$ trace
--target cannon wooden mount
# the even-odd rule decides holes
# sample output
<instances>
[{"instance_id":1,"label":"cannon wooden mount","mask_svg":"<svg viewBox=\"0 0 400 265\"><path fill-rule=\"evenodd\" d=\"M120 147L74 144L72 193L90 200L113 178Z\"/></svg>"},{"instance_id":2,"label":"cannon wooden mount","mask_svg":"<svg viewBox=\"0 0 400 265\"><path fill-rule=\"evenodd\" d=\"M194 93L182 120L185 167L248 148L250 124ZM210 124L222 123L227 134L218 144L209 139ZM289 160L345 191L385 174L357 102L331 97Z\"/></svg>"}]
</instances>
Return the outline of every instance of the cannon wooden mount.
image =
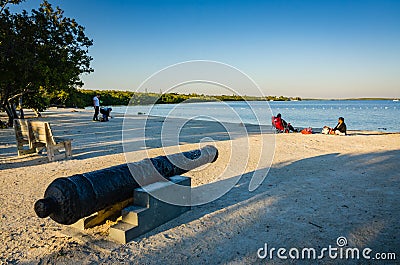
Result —
<instances>
[{"instance_id":1,"label":"cannon wooden mount","mask_svg":"<svg viewBox=\"0 0 400 265\"><path fill-rule=\"evenodd\" d=\"M111 217L120 216L118 223L110 227L109 232L109 238L114 241L125 244L139 236L173 219L190 210L191 195L190 191L191 183L191 179L183 176L174 176L165 182L159 182L153 183L144 187L134 189L132 198L126 200L115 204L89 216L81 219L70 226L83 231L86 229L103 223ZM159 193L174 198L174 201L179 201L180 205L171 204L160 200L152 195ZM175 184L188 187L184 189L178 188Z\"/></svg>"}]
</instances>

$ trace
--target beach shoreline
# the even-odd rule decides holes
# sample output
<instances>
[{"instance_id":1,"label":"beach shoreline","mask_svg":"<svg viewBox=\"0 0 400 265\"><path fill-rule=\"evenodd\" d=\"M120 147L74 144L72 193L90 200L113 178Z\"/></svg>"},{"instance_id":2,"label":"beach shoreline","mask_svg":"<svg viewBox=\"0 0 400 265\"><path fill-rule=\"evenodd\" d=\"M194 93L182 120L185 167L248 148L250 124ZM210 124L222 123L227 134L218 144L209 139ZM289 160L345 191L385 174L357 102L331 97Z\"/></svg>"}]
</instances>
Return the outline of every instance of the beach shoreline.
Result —
<instances>
[{"instance_id":1,"label":"beach shoreline","mask_svg":"<svg viewBox=\"0 0 400 265\"><path fill-rule=\"evenodd\" d=\"M352 131L345 137L318 134L304 135L297 133L264 135L258 130L250 128L248 135L234 134L242 131L246 125L232 125L232 131L230 135L214 123L203 121L194 121L191 128L184 129L178 143L171 143L166 146L160 141L160 130L165 118L140 115L131 115L132 126L151 126L144 141L135 141L133 161L146 155L150 157L200 148L205 137L212 138L220 153L217 161L197 171L189 172L184 176L192 177L193 187L207 185L216 181L238 177L238 181L231 190L220 198L204 205L194 206L192 210L125 245L120 245L107 240L108 224L88 230L86 234L78 233L49 219L38 219L33 210L33 203L42 197L47 185L56 178L83 173L126 163L126 158L122 141L123 115L118 114L108 122L91 122L93 112L89 110L52 108L43 113L42 121L49 121L55 135L72 138L73 159L48 163L45 156L16 157L15 133L12 129L0 130L0 212L1 262L35 264L39 262L68 264L85 263L112 263L131 262L139 264L172 264L179 260L181 264L198 263L202 264L221 263L262 263L266 261L257 258L257 250L267 243L273 247L310 247L321 248L336 244L336 239L341 236L347 237L349 247L370 248L377 252L394 252L400 250L400 209L398 161L400 157L400 134L368 131ZM265 169L265 163L260 163L260 154L266 150L273 159L267 176L258 189L250 193L248 187L254 172ZM270 264L283 264L276 257ZM325 260L327 264L337 264L336 260Z\"/></svg>"}]
</instances>

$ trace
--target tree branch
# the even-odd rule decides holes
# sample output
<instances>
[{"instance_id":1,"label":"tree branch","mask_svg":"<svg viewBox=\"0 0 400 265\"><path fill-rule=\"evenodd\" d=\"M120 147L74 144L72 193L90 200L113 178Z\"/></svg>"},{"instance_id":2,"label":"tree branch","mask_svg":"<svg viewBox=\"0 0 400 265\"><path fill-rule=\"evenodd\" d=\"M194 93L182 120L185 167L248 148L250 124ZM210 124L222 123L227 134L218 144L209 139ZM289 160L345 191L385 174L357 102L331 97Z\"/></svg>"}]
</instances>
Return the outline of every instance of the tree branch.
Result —
<instances>
[{"instance_id":1,"label":"tree branch","mask_svg":"<svg viewBox=\"0 0 400 265\"><path fill-rule=\"evenodd\" d=\"M8 3L9 5L10 1L11 0L5 0L3 4L2 2L2 7L0 11L0 14L2 14Z\"/></svg>"},{"instance_id":2,"label":"tree branch","mask_svg":"<svg viewBox=\"0 0 400 265\"><path fill-rule=\"evenodd\" d=\"M2 7L0 11L0 15L3 12L7 5L7 4L11 3L14 4L18 4L26 0L1 0L0 3L1 6L2 4Z\"/></svg>"},{"instance_id":3,"label":"tree branch","mask_svg":"<svg viewBox=\"0 0 400 265\"><path fill-rule=\"evenodd\" d=\"M9 102L15 99L16 98L20 97L28 93L32 92L34 91L28 90L25 91L15 95L8 99L8 103Z\"/></svg>"}]
</instances>

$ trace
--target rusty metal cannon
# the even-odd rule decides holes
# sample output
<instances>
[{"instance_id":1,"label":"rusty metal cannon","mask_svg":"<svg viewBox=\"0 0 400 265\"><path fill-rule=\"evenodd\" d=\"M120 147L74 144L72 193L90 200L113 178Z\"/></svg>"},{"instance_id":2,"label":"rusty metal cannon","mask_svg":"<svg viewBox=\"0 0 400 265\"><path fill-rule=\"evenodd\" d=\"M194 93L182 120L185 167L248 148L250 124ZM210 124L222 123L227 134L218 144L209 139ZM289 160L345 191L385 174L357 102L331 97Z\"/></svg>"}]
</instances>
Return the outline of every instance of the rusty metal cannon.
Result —
<instances>
[{"instance_id":1,"label":"rusty metal cannon","mask_svg":"<svg viewBox=\"0 0 400 265\"><path fill-rule=\"evenodd\" d=\"M68 177L60 178L55 179L48 187L45 192L44 198L37 201L34 206L35 212L40 218L44 218L48 217L61 224L69 225L75 223L80 219L112 205L130 198L134 189L144 185L150 184L159 181L165 181L170 177L182 174L205 164L214 162L218 156L218 150L213 146L209 145L199 149L186 152L152 158L148 158L138 162L120 165L83 174L79 174Z\"/></svg>"}]
</instances>

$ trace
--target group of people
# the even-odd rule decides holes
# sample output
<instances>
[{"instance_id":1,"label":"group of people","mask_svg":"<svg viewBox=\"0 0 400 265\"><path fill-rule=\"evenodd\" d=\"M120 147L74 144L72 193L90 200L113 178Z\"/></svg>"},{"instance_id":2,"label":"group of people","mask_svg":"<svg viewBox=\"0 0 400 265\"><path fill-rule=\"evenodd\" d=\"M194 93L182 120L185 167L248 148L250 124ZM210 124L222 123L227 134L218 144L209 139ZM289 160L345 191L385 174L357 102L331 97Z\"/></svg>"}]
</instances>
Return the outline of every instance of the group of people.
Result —
<instances>
[{"instance_id":1,"label":"group of people","mask_svg":"<svg viewBox=\"0 0 400 265\"><path fill-rule=\"evenodd\" d=\"M93 103L95 114L94 112L93 121L109 121L111 114L112 108L100 108L100 95L96 95L93 99ZM299 132L299 130L294 128L291 124L285 121L279 112L277 115L272 117L272 124L276 131L285 133L294 132ZM333 128L327 127L329 126L324 126L322 133L326 134L341 135L346 135L347 131L347 128L343 117L339 117L337 125ZM99 120L99 114L102 113L102 117Z\"/></svg>"},{"instance_id":2,"label":"group of people","mask_svg":"<svg viewBox=\"0 0 400 265\"><path fill-rule=\"evenodd\" d=\"M273 116L272 119L272 124L276 131L281 133L298 132L299 132L299 130L294 128L291 124L285 121L282 117L280 113L278 113L277 116ZM339 116L337 125L333 128L327 127L329 126L324 126L322 133L326 134L339 135L346 135L347 133L347 127L345 123L344 122L344 118Z\"/></svg>"},{"instance_id":3,"label":"group of people","mask_svg":"<svg viewBox=\"0 0 400 265\"><path fill-rule=\"evenodd\" d=\"M93 99L93 103L94 109L95 112L93 117L93 121L99 121L104 122L109 121L109 118L111 118L111 114L112 108L108 107L104 107L100 108L100 95L96 95ZM99 115L101 113L102 115L99 119Z\"/></svg>"}]
</instances>

